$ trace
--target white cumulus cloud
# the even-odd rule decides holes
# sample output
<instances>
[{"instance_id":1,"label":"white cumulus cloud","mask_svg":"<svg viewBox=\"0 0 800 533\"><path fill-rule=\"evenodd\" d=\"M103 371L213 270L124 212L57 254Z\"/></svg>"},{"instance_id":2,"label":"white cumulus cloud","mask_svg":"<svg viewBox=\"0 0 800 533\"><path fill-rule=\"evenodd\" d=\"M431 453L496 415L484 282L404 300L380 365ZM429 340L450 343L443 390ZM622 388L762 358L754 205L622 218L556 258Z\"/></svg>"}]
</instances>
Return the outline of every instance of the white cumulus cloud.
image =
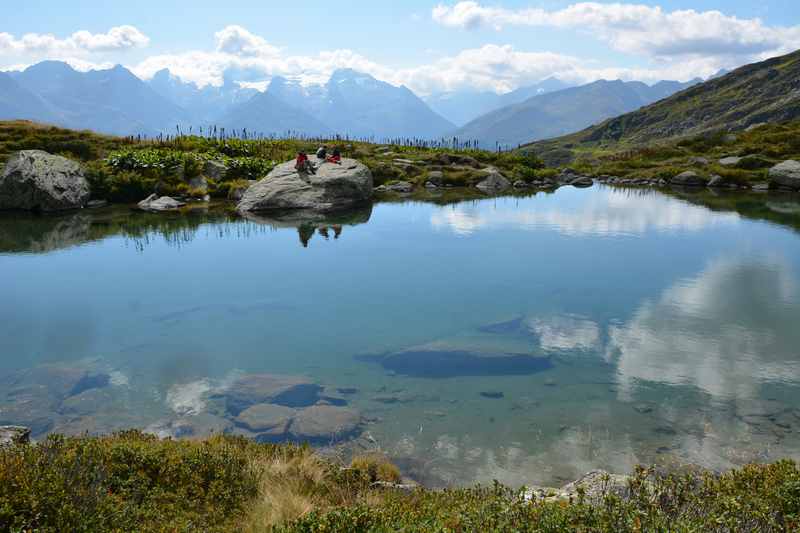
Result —
<instances>
[{"instance_id":1,"label":"white cumulus cloud","mask_svg":"<svg viewBox=\"0 0 800 533\"><path fill-rule=\"evenodd\" d=\"M768 26L759 19L742 19L716 11L677 10L667 11L660 7L626 3L603 4L594 2L580 2L555 11L538 8L508 9L500 7L488 7L474 1L463 1L452 5L438 4L432 11L432 19L443 26L470 29L489 27L499 30L506 26L537 26L561 28L573 28L588 31L606 41L616 50L663 59L697 55L740 56L762 56L777 55L800 47L800 27Z\"/></svg>"},{"instance_id":2,"label":"white cumulus cloud","mask_svg":"<svg viewBox=\"0 0 800 533\"><path fill-rule=\"evenodd\" d=\"M50 58L62 57L70 55L84 55L94 52L110 52L146 46L149 42L149 38L134 26L125 25L111 28L108 32L94 34L84 30L78 31L66 38L61 39L52 34L45 34L29 33L18 37L6 32L0 32L0 55L31 56L42 56Z\"/></svg>"}]
</instances>

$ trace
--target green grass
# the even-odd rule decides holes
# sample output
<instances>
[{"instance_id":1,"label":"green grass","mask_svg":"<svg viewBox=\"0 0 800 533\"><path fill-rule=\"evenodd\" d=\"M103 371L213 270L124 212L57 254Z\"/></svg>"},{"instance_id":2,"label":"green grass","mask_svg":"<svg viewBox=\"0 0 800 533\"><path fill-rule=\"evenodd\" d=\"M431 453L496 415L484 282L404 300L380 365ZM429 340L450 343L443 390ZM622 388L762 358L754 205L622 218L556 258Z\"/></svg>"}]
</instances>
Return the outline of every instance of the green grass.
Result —
<instances>
[{"instance_id":1,"label":"green grass","mask_svg":"<svg viewBox=\"0 0 800 533\"><path fill-rule=\"evenodd\" d=\"M277 164L294 158L299 150L315 153L319 142L294 139L223 139L194 136L183 136L160 141L110 137L84 131L80 132L23 121L0 122L0 165L17 150L39 149L81 161L84 165L95 198L124 203L139 201L156 190L161 194L185 196L191 192L186 185L188 179L202 174L205 161L221 161L228 169L222 181L209 181L208 192L212 197L227 198L232 183L263 178ZM359 159L372 170L375 186L395 180L406 180L422 187L430 170L445 170L445 183L455 185L473 185L486 174L480 168L494 166L511 179L524 179L544 164L533 155L517 153L497 153L478 150L453 150L376 144L335 140L326 142L329 147L340 146L344 156ZM443 155L460 160L453 164L442 164ZM407 168L395 159L412 160L415 164Z\"/></svg>"},{"instance_id":2,"label":"green grass","mask_svg":"<svg viewBox=\"0 0 800 533\"><path fill-rule=\"evenodd\" d=\"M256 444L243 438L218 436L203 440L160 440L133 430L110 436L66 438L52 435L40 444L0 448L0 530L13 532L194 531L375 532L570 531L603 532L669 531L673 532L792 531L800 527L800 471L792 460L763 465L750 465L719 475L694 469L679 474L639 468L630 478L625 497L609 492L600 494L590 501L581 490L573 500L527 499L522 491L498 484L446 490L418 489L410 493L372 486L376 480L398 481L400 473L383 456L372 454L355 458L349 467L318 457L310 448L287 445Z\"/></svg>"},{"instance_id":3,"label":"green grass","mask_svg":"<svg viewBox=\"0 0 800 533\"><path fill-rule=\"evenodd\" d=\"M597 147L593 149L584 147L579 151L570 166L591 175L609 175L633 179L670 178L686 170L692 170L706 177L718 175L733 183L745 184L766 181L769 167L788 159L800 160L800 120L786 123L764 125L747 132L738 132L733 140L726 138L726 134L712 134L686 138L667 143L660 143L647 146L630 148L620 147L614 149ZM723 166L718 163L720 159L729 156L742 157L741 161L735 166ZM709 165L696 165L689 160L701 156L709 161Z\"/></svg>"}]
</instances>

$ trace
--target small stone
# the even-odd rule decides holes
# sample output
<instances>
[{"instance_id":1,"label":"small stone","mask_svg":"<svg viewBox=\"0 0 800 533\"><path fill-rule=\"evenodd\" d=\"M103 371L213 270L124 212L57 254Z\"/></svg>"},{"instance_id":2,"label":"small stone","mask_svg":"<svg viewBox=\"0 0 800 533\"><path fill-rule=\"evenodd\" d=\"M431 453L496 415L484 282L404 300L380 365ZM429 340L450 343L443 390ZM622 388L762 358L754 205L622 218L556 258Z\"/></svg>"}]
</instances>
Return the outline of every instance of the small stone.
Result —
<instances>
[{"instance_id":1,"label":"small stone","mask_svg":"<svg viewBox=\"0 0 800 533\"><path fill-rule=\"evenodd\" d=\"M638 404L633 407L636 412L643 414L651 413L653 411L653 407L651 405L645 404Z\"/></svg>"},{"instance_id":2,"label":"small stone","mask_svg":"<svg viewBox=\"0 0 800 533\"><path fill-rule=\"evenodd\" d=\"M493 399L499 399L504 397L504 393L499 391L483 391L479 393L483 397Z\"/></svg>"},{"instance_id":3,"label":"small stone","mask_svg":"<svg viewBox=\"0 0 800 533\"><path fill-rule=\"evenodd\" d=\"M737 165L741 161L741 157L732 156L728 156L720 159L719 164L723 166L733 166Z\"/></svg>"}]
</instances>

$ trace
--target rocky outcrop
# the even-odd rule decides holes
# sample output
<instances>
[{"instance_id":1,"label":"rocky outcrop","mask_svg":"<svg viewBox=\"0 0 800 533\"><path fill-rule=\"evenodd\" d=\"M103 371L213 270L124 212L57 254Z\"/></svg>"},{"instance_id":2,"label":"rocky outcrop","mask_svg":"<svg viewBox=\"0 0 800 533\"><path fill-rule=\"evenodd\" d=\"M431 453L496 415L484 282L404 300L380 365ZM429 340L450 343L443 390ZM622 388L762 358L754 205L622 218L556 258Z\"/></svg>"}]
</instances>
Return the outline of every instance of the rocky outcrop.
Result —
<instances>
[{"instance_id":1,"label":"rocky outcrop","mask_svg":"<svg viewBox=\"0 0 800 533\"><path fill-rule=\"evenodd\" d=\"M321 211L331 211L351 208L367 201L371 198L373 190L373 181L371 172L364 164L352 159L342 159L341 164L320 163L315 174L299 173L295 168L295 161L289 161L274 168L266 177L250 187L244 194L237 207L239 213L293 209L303 209Z\"/></svg>"},{"instance_id":2,"label":"rocky outcrop","mask_svg":"<svg viewBox=\"0 0 800 533\"><path fill-rule=\"evenodd\" d=\"M23 445L29 443L31 431L29 428L21 426L0 426L0 447L12 445Z\"/></svg>"},{"instance_id":3,"label":"rocky outcrop","mask_svg":"<svg viewBox=\"0 0 800 533\"><path fill-rule=\"evenodd\" d=\"M37 150L27 150L15 153L8 162L0 178L0 209L21 209L47 212L81 208L88 202L90 195L90 187L79 164L66 158Z\"/></svg>"},{"instance_id":4,"label":"rocky outcrop","mask_svg":"<svg viewBox=\"0 0 800 533\"><path fill-rule=\"evenodd\" d=\"M670 181L671 185L688 186L704 186L707 184L708 180L702 177L694 171L685 171L673 177Z\"/></svg>"},{"instance_id":5,"label":"rocky outcrop","mask_svg":"<svg viewBox=\"0 0 800 533\"><path fill-rule=\"evenodd\" d=\"M221 181L225 176L228 170L228 168L221 162L211 160L213 161L206 161L204 165L203 173L206 177L215 181Z\"/></svg>"},{"instance_id":6,"label":"rocky outcrop","mask_svg":"<svg viewBox=\"0 0 800 533\"><path fill-rule=\"evenodd\" d=\"M159 212L175 210L185 206L186 204L167 196L158 197L155 193L137 204L139 209L151 212Z\"/></svg>"},{"instance_id":7,"label":"rocky outcrop","mask_svg":"<svg viewBox=\"0 0 800 533\"><path fill-rule=\"evenodd\" d=\"M800 162L792 160L787 160L772 167L769 171L769 176L770 182L776 186L790 188L796 190L800 190Z\"/></svg>"},{"instance_id":8,"label":"rocky outcrop","mask_svg":"<svg viewBox=\"0 0 800 533\"><path fill-rule=\"evenodd\" d=\"M630 476L611 474L602 470L592 470L578 479L559 488L535 487L527 489L524 495L526 499L538 499L548 501L564 500L569 501L578 501L581 497L581 492L586 503L595 504L601 504L606 495L612 495L622 498L626 498L630 495L629 484Z\"/></svg>"},{"instance_id":9,"label":"rocky outcrop","mask_svg":"<svg viewBox=\"0 0 800 533\"><path fill-rule=\"evenodd\" d=\"M489 194L495 194L507 190L511 187L511 183L503 175L496 171L493 171L487 175L484 179L477 184L476 187L483 192Z\"/></svg>"},{"instance_id":10,"label":"rocky outcrop","mask_svg":"<svg viewBox=\"0 0 800 533\"><path fill-rule=\"evenodd\" d=\"M399 181L385 186L386 190L393 192L404 193L411 193L413 190L413 185L406 181Z\"/></svg>"}]
</instances>

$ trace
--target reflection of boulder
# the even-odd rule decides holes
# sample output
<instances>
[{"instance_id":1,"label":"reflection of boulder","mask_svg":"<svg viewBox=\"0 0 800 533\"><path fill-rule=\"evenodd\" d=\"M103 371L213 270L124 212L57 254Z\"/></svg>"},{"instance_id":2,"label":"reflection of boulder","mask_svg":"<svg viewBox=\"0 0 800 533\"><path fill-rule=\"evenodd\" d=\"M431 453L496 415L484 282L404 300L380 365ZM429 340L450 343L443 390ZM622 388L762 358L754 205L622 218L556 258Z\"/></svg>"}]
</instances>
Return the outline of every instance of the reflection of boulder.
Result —
<instances>
[{"instance_id":1,"label":"reflection of boulder","mask_svg":"<svg viewBox=\"0 0 800 533\"><path fill-rule=\"evenodd\" d=\"M609 358L616 361L620 382L628 390L639 380L676 385L692 385L716 397L729 398L745 398L755 396L760 385L769 382L800 381L800 363L797 359L797 348L800 344L800 329L796 326L800 312L796 280L785 264L778 262L760 262L753 260L715 262L695 278L681 281L664 292L656 301L645 301L627 324L610 328Z\"/></svg>"},{"instance_id":2,"label":"reflection of boulder","mask_svg":"<svg viewBox=\"0 0 800 533\"><path fill-rule=\"evenodd\" d=\"M343 226L353 226L369 222L372 211L372 204L367 204L353 209L328 213L305 209L273 211L268 213L263 212L255 213L243 213L244 217L254 222L270 225L274 228L296 228L303 246L307 246L314 233L318 232L326 239L332 234L337 240L343 231Z\"/></svg>"},{"instance_id":3,"label":"reflection of boulder","mask_svg":"<svg viewBox=\"0 0 800 533\"><path fill-rule=\"evenodd\" d=\"M295 168L295 161L290 161L277 166L266 177L250 187L243 196L237 207L240 213L267 211L279 209L303 209L317 211L330 211L350 208L366 202L371 198L373 190L373 180L370 170L363 164L355 160L345 158L338 164L322 162L313 174L301 174Z\"/></svg>"},{"instance_id":4,"label":"reflection of boulder","mask_svg":"<svg viewBox=\"0 0 800 533\"><path fill-rule=\"evenodd\" d=\"M90 239L90 233L92 217L84 213L65 216L16 216L12 219L0 219L0 252L21 252L42 253L78 245Z\"/></svg>"}]
</instances>

